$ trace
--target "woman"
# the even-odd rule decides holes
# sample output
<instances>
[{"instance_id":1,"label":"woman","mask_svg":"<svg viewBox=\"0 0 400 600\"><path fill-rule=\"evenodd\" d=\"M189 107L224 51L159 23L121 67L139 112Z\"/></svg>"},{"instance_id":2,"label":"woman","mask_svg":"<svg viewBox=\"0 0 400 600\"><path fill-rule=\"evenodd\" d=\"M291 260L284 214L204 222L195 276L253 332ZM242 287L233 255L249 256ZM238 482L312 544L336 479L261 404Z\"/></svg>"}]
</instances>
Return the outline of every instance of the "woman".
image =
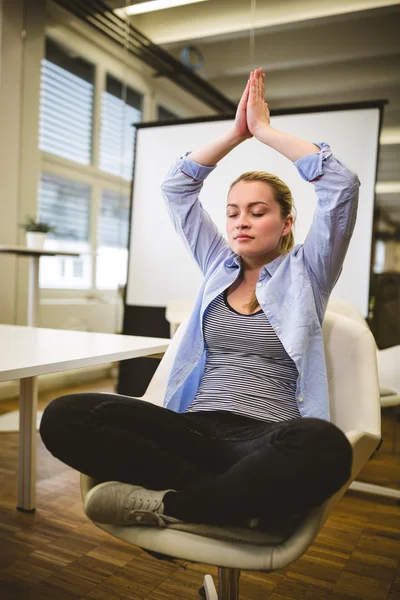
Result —
<instances>
[{"instance_id":1,"label":"woman","mask_svg":"<svg viewBox=\"0 0 400 600\"><path fill-rule=\"evenodd\" d=\"M295 521L336 492L350 476L353 451L344 434L329 421L329 402L321 325L330 293L340 273L355 223L359 183L358 178L333 156L327 144L313 144L272 128L264 95L264 75L261 69L252 72L239 104L233 128L219 138L180 159L171 169L162 187L174 223L203 272L204 280L169 377L164 409L136 399L110 394L82 394L58 398L47 407L42 420L41 435L48 449L62 461L100 481L85 498L85 512L93 521L123 525L150 524L164 526L177 521L243 526L256 523L268 528L279 522ZM197 199L204 180L220 160L241 143L253 136L293 161L303 179L314 182L319 201L306 242L294 247L291 191L277 177L266 173L246 173L233 182L227 198L227 243Z\"/></svg>"}]
</instances>

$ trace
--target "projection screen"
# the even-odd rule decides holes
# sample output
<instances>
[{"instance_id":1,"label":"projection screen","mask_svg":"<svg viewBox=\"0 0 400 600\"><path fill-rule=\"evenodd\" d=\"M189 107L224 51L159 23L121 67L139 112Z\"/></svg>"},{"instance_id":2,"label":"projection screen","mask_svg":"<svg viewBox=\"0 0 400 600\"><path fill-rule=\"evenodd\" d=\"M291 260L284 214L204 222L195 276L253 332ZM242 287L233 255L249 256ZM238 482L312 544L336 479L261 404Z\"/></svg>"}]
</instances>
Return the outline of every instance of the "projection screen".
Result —
<instances>
[{"instance_id":1,"label":"projection screen","mask_svg":"<svg viewBox=\"0 0 400 600\"><path fill-rule=\"evenodd\" d=\"M171 224L159 186L172 163L187 151L193 150L227 131L232 124L231 120L222 119L149 126L139 126L137 132L134 183L133 182L128 278L126 300L127 306L165 307L171 301L192 301L195 297L203 276ZM271 125L280 130L314 142L325 141L330 145L334 154L358 174L361 184L357 222L342 273L331 295L351 301L367 316L368 307L373 214L381 106L368 106L275 116L271 118ZM225 235L225 205L229 185L242 171L263 170L277 174L292 190L297 211L295 243L303 243L310 225L317 200L312 183L303 181L291 161L253 138L243 143L222 160L205 182L200 199L220 230Z\"/></svg>"}]
</instances>

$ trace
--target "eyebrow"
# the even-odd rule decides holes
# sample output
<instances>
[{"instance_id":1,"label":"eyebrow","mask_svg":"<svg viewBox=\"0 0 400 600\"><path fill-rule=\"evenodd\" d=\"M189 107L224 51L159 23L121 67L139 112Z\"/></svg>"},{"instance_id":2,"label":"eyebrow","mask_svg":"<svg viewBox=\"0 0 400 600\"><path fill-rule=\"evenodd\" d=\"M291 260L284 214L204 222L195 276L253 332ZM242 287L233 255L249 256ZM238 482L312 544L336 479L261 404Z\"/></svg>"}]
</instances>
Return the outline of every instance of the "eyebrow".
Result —
<instances>
[{"instance_id":1,"label":"eyebrow","mask_svg":"<svg viewBox=\"0 0 400 600\"><path fill-rule=\"evenodd\" d=\"M261 201L258 201L250 203L246 206L251 207L260 204L262 204L266 206L270 206L266 203ZM230 207L234 207L238 208L238 206L237 204L229 203L228 205L227 203L227 208Z\"/></svg>"}]
</instances>

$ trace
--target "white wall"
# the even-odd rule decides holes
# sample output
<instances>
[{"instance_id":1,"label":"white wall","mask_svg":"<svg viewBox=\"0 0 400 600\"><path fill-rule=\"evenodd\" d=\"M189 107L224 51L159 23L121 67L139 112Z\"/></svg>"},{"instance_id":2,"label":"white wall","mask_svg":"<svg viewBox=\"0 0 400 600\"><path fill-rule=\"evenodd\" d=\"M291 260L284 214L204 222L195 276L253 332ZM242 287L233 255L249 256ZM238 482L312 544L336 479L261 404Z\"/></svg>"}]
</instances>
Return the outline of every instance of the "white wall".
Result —
<instances>
[{"instance_id":1,"label":"white wall","mask_svg":"<svg viewBox=\"0 0 400 600\"><path fill-rule=\"evenodd\" d=\"M0 0L0 86L1 84L1 59L2 55L1 51L2 45L2 20L3 4L3 0Z\"/></svg>"},{"instance_id":2,"label":"white wall","mask_svg":"<svg viewBox=\"0 0 400 600\"><path fill-rule=\"evenodd\" d=\"M23 61L23 46L21 38L21 33L23 26L23 2L19 0L4 0L1 38L1 67L0 102L0 179L1 183L0 202L0 243L7 244L17 244L18 234L17 227L18 217L20 138L21 130L21 84ZM16 291L16 260L13 256L0 255L0 321L4 323L13 323L16 319L15 305L17 296Z\"/></svg>"},{"instance_id":3,"label":"white wall","mask_svg":"<svg viewBox=\"0 0 400 600\"><path fill-rule=\"evenodd\" d=\"M58 329L79 330L106 333L118 333L122 331L122 326L123 310L122 299L112 300L103 300L80 298L54 298L52 299L43 299L40 306L40 323L44 326L49 328Z\"/></svg>"},{"instance_id":4,"label":"white wall","mask_svg":"<svg viewBox=\"0 0 400 600\"><path fill-rule=\"evenodd\" d=\"M45 11L45 0L36 0L24 3L24 20L22 34L22 65L20 89L21 93L20 144L18 166L19 164L19 178L17 222L18 240L20 244L25 244L25 233L18 227L18 223L22 223L28 214L35 215L37 207L37 191L39 182L41 166L41 156L38 145L39 119L39 104L41 69L41 61L44 55ZM23 259L18 259L16 285L17 292L16 305L16 319L19 324L26 324L28 289L29 260Z\"/></svg>"}]
</instances>

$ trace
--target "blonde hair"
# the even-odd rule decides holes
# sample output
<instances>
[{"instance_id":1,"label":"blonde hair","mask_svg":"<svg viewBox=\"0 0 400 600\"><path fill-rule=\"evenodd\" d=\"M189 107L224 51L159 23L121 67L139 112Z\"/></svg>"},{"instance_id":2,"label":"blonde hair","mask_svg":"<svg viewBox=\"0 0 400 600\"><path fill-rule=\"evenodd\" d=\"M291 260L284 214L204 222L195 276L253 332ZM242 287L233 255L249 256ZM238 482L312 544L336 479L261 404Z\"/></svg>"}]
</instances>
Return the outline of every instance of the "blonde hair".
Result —
<instances>
[{"instance_id":1,"label":"blonde hair","mask_svg":"<svg viewBox=\"0 0 400 600\"><path fill-rule=\"evenodd\" d=\"M292 214L294 218L293 226L290 232L281 238L279 250L280 255L288 253L295 246L293 229L296 216L296 211L293 200L292 194L288 186L280 179L276 175L261 171L252 171L241 174L230 186L229 191L231 191L232 187L241 181L260 181L270 186L274 194L274 199L280 205L282 219ZM254 312L259 306L259 304L254 290L251 300L246 306L250 312Z\"/></svg>"}]
</instances>

